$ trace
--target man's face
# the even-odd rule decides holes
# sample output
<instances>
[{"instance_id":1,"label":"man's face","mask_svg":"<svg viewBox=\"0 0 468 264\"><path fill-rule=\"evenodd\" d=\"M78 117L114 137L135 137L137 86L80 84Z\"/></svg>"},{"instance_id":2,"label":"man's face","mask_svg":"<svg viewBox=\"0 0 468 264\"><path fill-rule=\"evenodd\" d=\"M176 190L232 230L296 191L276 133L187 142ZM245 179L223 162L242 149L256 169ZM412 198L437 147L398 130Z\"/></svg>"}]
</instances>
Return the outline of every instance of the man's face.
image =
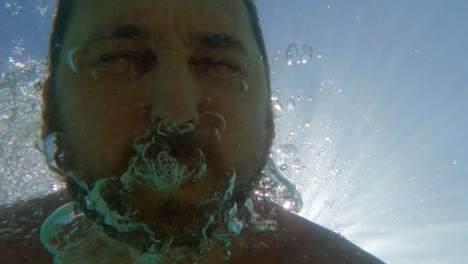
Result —
<instances>
[{"instance_id":1,"label":"man's face","mask_svg":"<svg viewBox=\"0 0 468 264\"><path fill-rule=\"evenodd\" d=\"M135 155L134 144L144 140L157 140L155 148L145 153L145 159L154 159L157 166L164 166L155 160L160 150L165 149L181 165L186 165L187 171L180 186L169 192L151 190L142 184L134 184L132 191L135 205L143 212L177 214L189 207L212 197L215 192L225 192L234 169L237 175L236 187L252 182L258 175L265 164L273 133L269 94L264 66L243 1L237 0L81 0L76 2L63 46L55 84L60 118L64 125L64 134L71 153L71 169L78 178L90 186L97 180L120 175L127 171L131 157ZM196 182L190 171L196 167L191 160L196 158L199 149L206 158L206 172ZM164 132L151 136L163 122L176 125L183 128L193 126L193 131L168 135ZM172 208L163 212L159 209L169 204Z\"/></svg>"}]
</instances>

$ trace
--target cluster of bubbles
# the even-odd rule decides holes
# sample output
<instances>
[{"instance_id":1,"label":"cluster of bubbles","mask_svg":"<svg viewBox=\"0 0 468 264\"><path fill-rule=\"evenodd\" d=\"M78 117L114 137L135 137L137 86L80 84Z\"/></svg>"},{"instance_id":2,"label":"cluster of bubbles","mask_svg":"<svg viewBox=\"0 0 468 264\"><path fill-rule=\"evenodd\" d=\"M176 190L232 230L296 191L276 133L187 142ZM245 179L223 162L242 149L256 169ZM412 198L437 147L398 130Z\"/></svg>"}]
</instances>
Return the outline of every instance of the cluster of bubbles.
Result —
<instances>
[{"instance_id":1,"label":"cluster of bubbles","mask_svg":"<svg viewBox=\"0 0 468 264\"><path fill-rule=\"evenodd\" d=\"M313 48L310 46L305 44L301 46L298 47L298 44L294 43L291 43L286 50L286 52L285 57L287 65L292 66L290 65L299 64L306 64L312 61L313 57Z\"/></svg>"},{"instance_id":2,"label":"cluster of bubbles","mask_svg":"<svg viewBox=\"0 0 468 264\"><path fill-rule=\"evenodd\" d=\"M0 203L6 205L44 195L64 188L63 183L54 177L45 163L43 156L37 149L43 151L43 145L40 139L41 123L41 113L43 106L41 96L42 82L46 75L46 60L29 60L25 62L12 58L9 62L2 65L2 70L0 74L0 148L0 195ZM19 53L23 50L18 48Z\"/></svg>"},{"instance_id":3,"label":"cluster of bubbles","mask_svg":"<svg viewBox=\"0 0 468 264\"><path fill-rule=\"evenodd\" d=\"M15 2L5 2L3 6L5 10L7 10L10 14L10 16L16 16L20 15L23 9L24 9L23 6ZM49 1L43 0L39 0L37 1L33 1L35 2L34 9L35 9L39 12L41 16L44 16L50 11L51 7Z\"/></svg>"},{"instance_id":4,"label":"cluster of bubbles","mask_svg":"<svg viewBox=\"0 0 468 264\"><path fill-rule=\"evenodd\" d=\"M271 151L271 157L278 169L279 173L286 175L293 182L300 182L296 189L302 191L304 199L308 201L309 205L306 211L313 211L312 213L306 212L308 218L313 218L325 210L335 206L340 198L346 198L347 194L338 190L339 183L345 182L345 186L351 186L344 169L345 165L333 159L336 151L336 144L334 140L335 131L331 131L331 127L323 123L322 119L309 114L305 115L303 111L310 111L316 102L314 94L321 97L331 95L330 91L336 91L336 95L343 91L334 89L336 85L331 77L327 76L323 80L318 82L314 87L306 88L312 95L306 95L303 89L292 90L288 89L281 89L281 97L279 88L272 90L271 99L277 131L277 137ZM324 55L320 54L314 55L314 49L309 45L302 42L296 42L288 45L284 52L280 50L275 53L273 68L273 76L275 77L275 70L284 71L287 67L311 64L313 58L321 59ZM282 188L280 184L269 178L262 180L262 185L266 187L267 192L271 199L289 209L295 207L294 202L288 199L284 199L285 193L281 194ZM283 92L291 94L283 97ZM294 75L287 77L294 79ZM281 70L274 68L278 66Z\"/></svg>"},{"instance_id":5,"label":"cluster of bubbles","mask_svg":"<svg viewBox=\"0 0 468 264\"><path fill-rule=\"evenodd\" d=\"M4 8L9 11L11 16L15 16L19 15L21 11L23 8L22 6L16 3L10 3L8 2L4 4Z\"/></svg>"},{"instance_id":6,"label":"cluster of bubbles","mask_svg":"<svg viewBox=\"0 0 468 264\"><path fill-rule=\"evenodd\" d=\"M35 9L43 16L45 16L51 9L51 7L49 1L44 0L40 0L36 2Z\"/></svg>"}]
</instances>

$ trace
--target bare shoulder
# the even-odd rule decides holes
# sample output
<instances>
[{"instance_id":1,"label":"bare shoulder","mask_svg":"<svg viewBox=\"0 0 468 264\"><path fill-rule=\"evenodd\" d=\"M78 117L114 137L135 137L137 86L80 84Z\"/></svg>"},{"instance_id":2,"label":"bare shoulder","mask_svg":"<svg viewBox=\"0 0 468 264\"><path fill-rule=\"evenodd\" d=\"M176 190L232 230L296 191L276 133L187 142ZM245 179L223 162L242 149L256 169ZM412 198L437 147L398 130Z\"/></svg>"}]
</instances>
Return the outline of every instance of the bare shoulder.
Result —
<instances>
[{"instance_id":1,"label":"bare shoulder","mask_svg":"<svg viewBox=\"0 0 468 264\"><path fill-rule=\"evenodd\" d=\"M42 223L52 211L69 200L69 198L65 191L61 191L44 197L34 199L24 202L19 202L8 207L0 206L0 247L2 251L0 255L0 263L52 263L52 258L48 253L41 245L39 241L39 231Z\"/></svg>"},{"instance_id":2,"label":"bare shoulder","mask_svg":"<svg viewBox=\"0 0 468 264\"><path fill-rule=\"evenodd\" d=\"M276 207L279 231L277 235L280 247L283 250L279 257L285 262L281 261L277 263L358 263L360 264L383 263L383 262L338 234L297 215L287 211L280 207Z\"/></svg>"}]
</instances>

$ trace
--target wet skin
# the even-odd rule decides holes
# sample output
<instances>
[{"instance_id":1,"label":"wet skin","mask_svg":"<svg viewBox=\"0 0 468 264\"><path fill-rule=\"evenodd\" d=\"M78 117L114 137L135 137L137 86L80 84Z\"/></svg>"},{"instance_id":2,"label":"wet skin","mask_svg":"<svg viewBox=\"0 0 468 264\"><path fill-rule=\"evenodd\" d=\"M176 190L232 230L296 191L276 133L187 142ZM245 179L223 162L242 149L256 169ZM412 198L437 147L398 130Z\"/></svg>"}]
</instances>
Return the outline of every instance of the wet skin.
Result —
<instances>
[{"instance_id":1,"label":"wet skin","mask_svg":"<svg viewBox=\"0 0 468 264\"><path fill-rule=\"evenodd\" d=\"M149 129L154 128L160 120L167 119L179 123L192 122L199 133L195 136L195 140L207 141L215 136L197 127L214 127L221 131L220 141L212 144L206 143L204 151L217 153L216 162L209 163L207 173L198 184L185 184L173 193L156 194L140 188L135 191L134 204L147 217L158 217L156 212L166 203L197 204L211 197L214 192L226 189L232 167L236 171L239 183L251 182L259 173L264 164L273 135L269 94L264 66L249 21L246 10L241 1L182 1L122 1L77 1L66 36L57 73L56 83L60 117L64 125L64 133L73 155L73 172L81 179L90 184L97 180L120 174L127 168L129 158L133 154L132 143ZM207 113L217 113L225 120L225 129L218 118L205 118ZM136 73L130 76L121 77L127 68ZM116 70L117 74L104 72L109 67ZM72 57L75 70L67 60L67 56ZM71 56L68 52L76 47L78 51ZM125 66L129 62L137 64L134 68ZM99 63L104 65L98 67L97 77L93 75ZM172 205L174 213L178 210L176 205ZM135 59L132 54L143 54Z\"/></svg>"},{"instance_id":2,"label":"wet skin","mask_svg":"<svg viewBox=\"0 0 468 264\"><path fill-rule=\"evenodd\" d=\"M224 118L226 127L216 148L225 164L236 169L239 178L253 177L264 164L267 151L272 139L271 114L265 71L253 33L250 29L247 13L241 1L191 1L189 5L182 1L132 1L90 1L77 2L67 33L58 70L56 83L60 117L64 125L65 134L73 155L73 171L89 183L120 173L127 167L129 158L132 153L132 144L136 138L165 118L178 123L193 122L195 126L220 126L219 120L203 120L204 113L217 112ZM104 57L121 56L120 60L130 60L126 57L134 53L146 54L137 59L137 73L130 79L111 74L94 78L92 74L97 60ZM218 176L208 175L206 182L189 187L179 194L195 199L213 191L208 183ZM73 55L78 74L66 63L67 52L78 46L80 51ZM208 39L213 35L231 39L236 43ZM123 64L118 58L109 63ZM248 86L248 91L244 93L243 82ZM208 121L219 123L207 125ZM148 64L142 60L152 60Z\"/></svg>"},{"instance_id":3,"label":"wet skin","mask_svg":"<svg viewBox=\"0 0 468 264\"><path fill-rule=\"evenodd\" d=\"M179 124L190 122L199 129L194 138L202 142L207 153L216 153L217 158L208 160L208 171L201 181L194 183L189 181L170 194L153 192L141 185L133 193L133 204L144 216L144 221L151 222L166 216L160 208L169 202L173 207L171 211L176 230L190 224L177 222L187 216L186 204L195 205L207 199L216 191L224 191L230 178L229 174L234 167L238 178L237 188L255 179L265 164L273 136L272 117L265 70L243 1L232 0L214 1L200 0L189 1L183 0L142 0L137 2L128 0L80 0L76 5L67 31L55 82L58 101L59 117L65 126L63 132L72 155L71 168L75 176L90 186L97 180L121 174L126 168L133 152L132 145L134 140L166 118ZM279 230L275 232L257 233L247 229L233 242L231 263L380 263L377 259L334 233L307 221L272 204L261 202L255 204L261 215L265 216L276 207ZM222 263L224 248L216 248L204 257L204 263ZM202 128L218 128L222 133L219 141L211 142L213 130ZM206 118L206 113L216 113L223 117L225 128L219 118ZM38 207L50 208L46 202L40 202Z\"/></svg>"}]
</instances>

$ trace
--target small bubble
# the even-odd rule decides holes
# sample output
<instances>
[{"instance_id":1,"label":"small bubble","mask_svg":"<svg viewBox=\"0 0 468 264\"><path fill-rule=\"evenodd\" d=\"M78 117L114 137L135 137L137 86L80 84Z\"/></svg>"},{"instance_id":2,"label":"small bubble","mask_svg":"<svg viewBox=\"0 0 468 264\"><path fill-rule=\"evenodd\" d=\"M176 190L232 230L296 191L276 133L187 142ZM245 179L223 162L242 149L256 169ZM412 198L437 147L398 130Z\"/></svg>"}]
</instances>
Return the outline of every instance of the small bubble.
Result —
<instances>
[{"instance_id":1,"label":"small bubble","mask_svg":"<svg viewBox=\"0 0 468 264\"><path fill-rule=\"evenodd\" d=\"M455 165L457 165L457 160L453 160L452 164Z\"/></svg>"},{"instance_id":2,"label":"small bubble","mask_svg":"<svg viewBox=\"0 0 468 264\"><path fill-rule=\"evenodd\" d=\"M271 93L271 100L273 101L277 101L279 99L279 95L278 92L274 91Z\"/></svg>"},{"instance_id":3,"label":"small bubble","mask_svg":"<svg viewBox=\"0 0 468 264\"><path fill-rule=\"evenodd\" d=\"M313 98L312 97L308 97L308 101L311 102L313 101Z\"/></svg>"},{"instance_id":4,"label":"small bubble","mask_svg":"<svg viewBox=\"0 0 468 264\"><path fill-rule=\"evenodd\" d=\"M313 56L313 49L312 47L308 45L304 45L302 49L301 58L301 60L302 64L306 64L310 62L312 60Z\"/></svg>"},{"instance_id":5,"label":"small bubble","mask_svg":"<svg viewBox=\"0 0 468 264\"><path fill-rule=\"evenodd\" d=\"M284 164L280 166L280 170L284 171L288 169L288 166L285 164Z\"/></svg>"},{"instance_id":6,"label":"small bubble","mask_svg":"<svg viewBox=\"0 0 468 264\"><path fill-rule=\"evenodd\" d=\"M324 202L327 208L329 209L334 205L335 201L334 200L330 200L330 201L325 200Z\"/></svg>"},{"instance_id":7,"label":"small bubble","mask_svg":"<svg viewBox=\"0 0 468 264\"><path fill-rule=\"evenodd\" d=\"M280 112L276 111L274 114L274 119L277 120L282 120L284 119L284 115Z\"/></svg>"},{"instance_id":8,"label":"small bubble","mask_svg":"<svg viewBox=\"0 0 468 264\"><path fill-rule=\"evenodd\" d=\"M310 152L314 152L315 150L315 146L311 140L306 140L308 141L304 141L302 144L303 148Z\"/></svg>"},{"instance_id":9,"label":"small bubble","mask_svg":"<svg viewBox=\"0 0 468 264\"><path fill-rule=\"evenodd\" d=\"M286 51L285 57L287 65L291 66L292 65L297 61L299 56L298 53L298 49L296 45L296 44L293 43L289 45Z\"/></svg>"},{"instance_id":10,"label":"small bubble","mask_svg":"<svg viewBox=\"0 0 468 264\"><path fill-rule=\"evenodd\" d=\"M36 111L40 111L42 109L42 105L39 103L35 102L31 104L31 110Z\"/></svg>"},{"instance_id":11,"label":"small bubble","mask_svg":"<svg viewBox=\"0 0 468 264\"><path fill-rule=\"evenodd\" d=\"M34 84L34 89L39 92L42 91L43 88L42 83L43 82L39 81Z\"/></svg>"},{"instance_id":12,"label":"small bubble","mask_svg":"<svg viewBox=\"0 0 468 264\"><path fill-rule=\"evenodd\" d=\"M298 173L300 172L302 167L302 163L301 160L297 159L296 159L293 161L292 168L294 172L294 173Z\"/></svg>"},{"instance_id":13,"label":"small bubble","mask_svg":"<svg viewBox=\"0 0 468 264\"><path fill-rule=\"evenodd\" d=\"M275 101L274 105L273 105L275 110L280 111L278 112L282 112L283 108L283 107L280 101Z\"/></svg>"},{"instance_id":14,"label":"small bubble","mask_svg":"<svg viewBox=\"0 0 468 264\"><path fill-rule=\"evenodd\" d=\"M292 159L296 157L299 151L295 145L292 144L282 145L282 152L286 154L288 157L288 158ZM290 131L290 135L294 135L295 134L294 131Z\"/></svg>"},{"instance_id":15,"label":"small bubble","mask_svg":"<svg viewBox=\"0 0 468 264\"><path fill-rule=\"evenodd\" d=\"M231 251L227 250L224 252L224 257L225 261L227 261L231 258L232 254Z\"/></svg>"},{"instance_id":16,"label":"small bubble","mask_svg":"<svg viewBox=\"0 0 468 264\"><path fill-rule=\"evenodd\" d=\"M287 103L289 111L290 110L294 110L296 106L296 102L293 98L289 98L291 99L288 99Z\"/></svg>"},{"instance_id":17,"label":"small bubble","mask_svg":"<svg viewBox=\"0 0 468 264\"><path fill-rule=\"evenodd\" d=\"M61 190L61 186L57 184L52 184L51 189L53 192L57 192L57 191Z\"/></svg>"},{"instance_id":18,"label":"small bubble","mask_svg":"<svg viewBox=\"0 0 468 264\"><path fill-rule=\"evenodd\" d=\"M325 154L325 153L326 152L322 151L320 152L316 155L316 159L315 160L317 161L321 159Z\"/></svg>"}]
</instances>

